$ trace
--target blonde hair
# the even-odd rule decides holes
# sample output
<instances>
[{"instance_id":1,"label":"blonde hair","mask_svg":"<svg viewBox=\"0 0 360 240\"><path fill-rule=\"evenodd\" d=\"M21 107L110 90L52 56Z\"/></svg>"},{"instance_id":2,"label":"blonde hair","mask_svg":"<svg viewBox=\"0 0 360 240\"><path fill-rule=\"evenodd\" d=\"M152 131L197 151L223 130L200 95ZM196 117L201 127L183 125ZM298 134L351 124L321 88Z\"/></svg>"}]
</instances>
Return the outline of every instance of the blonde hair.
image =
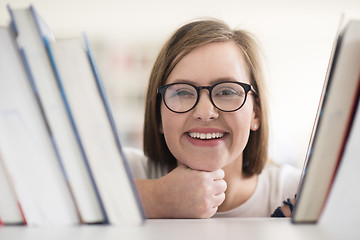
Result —
<instances>
[{"instance_id":1,"label":"blonde hair","mask_svg":"<svg viewBox=\"0 0 360 240\"><path fill-rule=\"evenodd\" d=\"M254 101L259 111L261 124L257 131L251 131L247 145L244 150L243 155L243 172L249 174L259 174L263 169L268 158L268 139L269 135L268 120L267 101L265 91L265 84L259 54L259 49L258 45L252 36L248 32L241 30L232 30L224 23L218 20L210 19L212 20L200 20L191 22L179 28L170 38L165 44L161 50L154 64L149 81L147 92L145 108L144 133L144 153L148 156L150 160L162 166L168 167L169 171L177 166L177 161L168 148L163 135L160 131L161 123L160 109L161 99L157 92L157 88L165 84L167 78L178 62L187 54L197 48L207 44L217 42L234 41L242 52L250 73L250 83L254 88L257 93Z\"/></svg>"}]
</instances>

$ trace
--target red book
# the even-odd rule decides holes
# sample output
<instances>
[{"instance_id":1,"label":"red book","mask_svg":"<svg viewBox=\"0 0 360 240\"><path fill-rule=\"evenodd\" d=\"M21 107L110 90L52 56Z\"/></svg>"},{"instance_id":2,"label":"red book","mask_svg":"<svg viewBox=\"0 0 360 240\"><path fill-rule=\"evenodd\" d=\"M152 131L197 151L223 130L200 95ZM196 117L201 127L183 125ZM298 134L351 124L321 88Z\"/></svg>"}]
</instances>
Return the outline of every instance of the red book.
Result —
<instances>
[{"instance_id":1,"label":"red book","mask_svg":"<svg viewBox=\"0 0 360 240\"><path fill-rule=\"evenodd\" d=\"M359 77L360 71L360 21L356 20L352 20L343 28L338 37L328 74L328 78L325 83L319 108L307 154L307 158L299 188L297 201L292 218L293 223L316 223L319 219L322 213L338 169L347 141L358 102L360 90L360 81Z\"/></svg>"}]
</instances>

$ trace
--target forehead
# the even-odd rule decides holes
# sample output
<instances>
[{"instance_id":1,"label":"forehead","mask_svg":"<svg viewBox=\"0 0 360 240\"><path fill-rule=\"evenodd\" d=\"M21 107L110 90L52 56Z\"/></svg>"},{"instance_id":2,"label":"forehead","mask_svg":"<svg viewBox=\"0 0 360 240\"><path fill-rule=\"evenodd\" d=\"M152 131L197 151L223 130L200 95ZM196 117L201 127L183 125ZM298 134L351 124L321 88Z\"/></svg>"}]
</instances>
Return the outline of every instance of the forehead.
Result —
<instances>
[{"instance_id":1,"label":"forehead","mask_svg":"<svg viewBox=\"0 0 360 240\"><path fill-rule=\"evenodd\" d=\"M183 57L174 68L166 81L167 84L180 81L187 81L199 85L207 85L216 82L220 79L230 79L241 82L250 83L248 67L244 59L242 51L236 43L232 41L226 41L228 42L212 43L197 48Z\"/></svg>"}]
</instances>

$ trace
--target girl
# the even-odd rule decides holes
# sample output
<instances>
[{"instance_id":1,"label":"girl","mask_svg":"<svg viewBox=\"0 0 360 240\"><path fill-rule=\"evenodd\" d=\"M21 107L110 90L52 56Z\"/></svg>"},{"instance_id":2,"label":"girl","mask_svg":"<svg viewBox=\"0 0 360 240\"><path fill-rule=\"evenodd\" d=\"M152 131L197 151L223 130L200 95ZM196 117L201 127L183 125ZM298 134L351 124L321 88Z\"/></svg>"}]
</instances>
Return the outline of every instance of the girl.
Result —
<instances>
[{"instance_id":1,"label":"girl","mask_svg":"<svg viewBox=\"0 0 360 240\"><path fill-rule=\"evenodd\" d=\"M233 31L225 24L216 20L193 21L178 29L164 45L154 65L150 78L146 100L144 131L144 154L133 149L127 149L126 153L131 166L141 200L148 218L208 218L213 216L220 217L268 217L284 199L295 194L301 173L296 169L286 166L277 167L268 163L268 118L265 86L256 43L249 33L239 30Z\"/></svg>"}]
</instances>

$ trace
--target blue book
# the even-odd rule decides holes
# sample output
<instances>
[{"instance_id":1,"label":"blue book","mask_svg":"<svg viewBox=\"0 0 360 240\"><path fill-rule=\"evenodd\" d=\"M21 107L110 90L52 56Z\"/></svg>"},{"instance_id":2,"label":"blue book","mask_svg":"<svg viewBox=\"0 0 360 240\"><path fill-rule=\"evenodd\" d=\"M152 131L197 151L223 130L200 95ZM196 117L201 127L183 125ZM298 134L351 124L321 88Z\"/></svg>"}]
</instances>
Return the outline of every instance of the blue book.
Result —
<instances>
[{"instance_id":1,"label":"blue book","mask_svg":"<svg viewBox=\"0 0 360 240\"><path fill-rule=\"evenodd\" d=\"M65 39L54 42L50 42L48 47L55 66L58 77L59 85L62 85L63 96L66 100L69 111L84 152L86 156L106 212L110 224L115 225L130 223L142 223L145 217L143 211L125 156L123 153L116 128L106 96L87 41L80 38L74 38L72 39Z\"/></svg>"}]
</instances>

